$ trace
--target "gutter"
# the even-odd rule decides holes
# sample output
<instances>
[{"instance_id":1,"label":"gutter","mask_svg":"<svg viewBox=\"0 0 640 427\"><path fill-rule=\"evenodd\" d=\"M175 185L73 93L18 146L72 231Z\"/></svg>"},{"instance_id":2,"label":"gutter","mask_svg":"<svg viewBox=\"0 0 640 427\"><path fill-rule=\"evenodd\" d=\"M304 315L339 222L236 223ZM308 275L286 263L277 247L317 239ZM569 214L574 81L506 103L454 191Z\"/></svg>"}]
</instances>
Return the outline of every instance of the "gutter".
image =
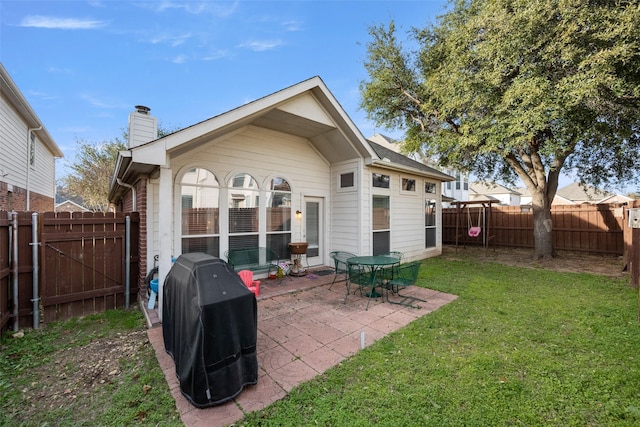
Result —
<instances>
[{"instance_id":1,"label":"gutter","mask_svg":"<svg viewBox=\"0 0 640 427\"><path fill-rule=\"evenodd\" d=\"M387 169L414 174L430 178L438 179L445 182L450 181L455 181L455 178L441 172L435 173L431 173L411 167L399 165L398 164L383 160L374 160L369 163L370 166L374 166L381 167Z\"/></svg>"},{"instance_id":2,"label":"gutter","mask_svg":"<svg viewBox=\"0 0 640 427\"><path fill-rule=\"evenodd\" d=\"M117 183L122 186L128 188L132 191L132 211L135 212L137 211L137 199L136 190L134 186L126 183L121 180L120 178L116 178Z\"/></svg>"}]
</instances>

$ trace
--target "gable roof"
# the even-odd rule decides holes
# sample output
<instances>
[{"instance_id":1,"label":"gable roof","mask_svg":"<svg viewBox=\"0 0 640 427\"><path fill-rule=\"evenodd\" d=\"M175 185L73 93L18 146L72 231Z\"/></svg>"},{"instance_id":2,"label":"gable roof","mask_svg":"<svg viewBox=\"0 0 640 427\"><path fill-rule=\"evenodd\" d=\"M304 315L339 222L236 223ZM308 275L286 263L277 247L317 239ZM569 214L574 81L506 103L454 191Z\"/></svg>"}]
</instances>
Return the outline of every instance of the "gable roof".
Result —
<instances>
[{"instance_id":1,"label":"gable roof","mask_svg":"<svg viewBox=\"0 0 640 427\"><path fill-rule=\"evenodd\" d=\"M507 194L522 195L517 191L513 190L506 187L497 183L491 182L473 182L469 183L470 191L477 194L487 195L502 194Z\"/></svg>"},{"instance_id":2,"label":"gable roof","mask_svg":"<svg viewBox=\"0 0 640 427\"><path fill-rule=\"evenodd\" d=\"M593 203L612 196L613 194L588 185L583 186L578 183L573 183L557 190L556 195L568 200L575 202L589 202Z\"/></svg>"},{"instance_id":3,"label":"gable roof","mask_svg":"<svg viewBox=\"0 0 640 427\"><path fill-rule=\"evenodd\" d=\"M356 158L363 159L365 164L389 168L393 167L442 180L452 180L449 176L398 154L390 154L391 150L380 155L362 134L321 79L316 76L231 110L150 142L139 144L129 144L133 147L119 154L108 199L113 202L126 192L127 184L132 185L141 174L149 174L159 167L165 165L168 156L180 154L242 130L248 126L256 126L295 135L310 141L316 151L330 164Z\"/></svg>"},{"instance_id":4,"label":"gable roof","mask_svg":"<svg viewBox=\"0 0 640 427\"><path fill-rule=\"evenodd\" d=\"M380 159L373 162L375 166L391 169L421 174L433 178L443 181L453 181L456 179L420 162L416 161L393 150L385 147L368 139L368 143Z\"/></svg>"}]
</instances>

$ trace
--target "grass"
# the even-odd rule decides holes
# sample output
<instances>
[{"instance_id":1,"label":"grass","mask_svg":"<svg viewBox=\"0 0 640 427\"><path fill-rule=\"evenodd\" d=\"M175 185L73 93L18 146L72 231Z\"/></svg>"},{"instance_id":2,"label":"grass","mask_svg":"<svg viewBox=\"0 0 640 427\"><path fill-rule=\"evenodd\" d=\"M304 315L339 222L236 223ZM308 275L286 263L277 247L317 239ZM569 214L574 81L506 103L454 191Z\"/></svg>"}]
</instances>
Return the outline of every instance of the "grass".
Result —
<instances>
[{"instance_id":1,"label":"grass","mask_svg":"<svg viewBox=\"0 0 640 427\"><path fill-rule=\"evenodd\" d=\"M138 309L110 311L97 315L50 324L38 330L26 330L23 338L11 338L7 334L1 342L0 363L0 425L48 426L109 425L181 425L173 400L162 372L157 363L153 349L146 340L134 339L133 357L117 356L118 375L107 376L107 381L92 381L92 375L107 375L91 364L93 359L101 357L101 351L107 352L109 343L120 343L128 333L144 333L145 325L142 313ZM91 358L85 355L93 348ZM58 376L65 379L58 382Z\"/></svg>"},{"instance_id":2,"label":"grass","mask_svg":"<svg viewBox=\"0 0 640 427\"><path fill-rule=\"evenodd\" d=\"M451 260L437 258L424 261L418 285L459 295L457 300L393 333L354 355L315 379L296 387L287 397L258 412L251 413L235 425L256 426L293 426L312 425L335 426L518 426L640 426L640 333L637 292L628 287L629 279L505 266L471 259ZM82 347L92 342L143 327L140 312L111 312L98 316L51 325L44 330L28 332L23 339L4 339L0 360L0 425L179 425L175 406L149 344L140 348L140 360L122 360L120 380L107 385L94 399L40 414L28 421L18 415L26 403L22 391L36 380L30 372L51 362L61 347ZM148 396L141 392L141 384L151 385Z\"/></svg>"},{"instance_id":3,"label":"grass","mask_svg":"<svg viewBox=\"0 0 640 427\"><path fill-rule=\"evenodd\" d=\"M342 425L357 426L380 425L480 426L551 425L559 426L640 425L640 395L637 390L640 379L640 329L637 318L638 309L637 294L628 287L628 279L612 279L601 276L512 267L470 260L452 261L437 258L426 261L420 276L420 285L459 295L456 301L388 336L314 380L295 389L284 399L259 412L249 414L239 425Z\"/></svg>"}]
</instances>

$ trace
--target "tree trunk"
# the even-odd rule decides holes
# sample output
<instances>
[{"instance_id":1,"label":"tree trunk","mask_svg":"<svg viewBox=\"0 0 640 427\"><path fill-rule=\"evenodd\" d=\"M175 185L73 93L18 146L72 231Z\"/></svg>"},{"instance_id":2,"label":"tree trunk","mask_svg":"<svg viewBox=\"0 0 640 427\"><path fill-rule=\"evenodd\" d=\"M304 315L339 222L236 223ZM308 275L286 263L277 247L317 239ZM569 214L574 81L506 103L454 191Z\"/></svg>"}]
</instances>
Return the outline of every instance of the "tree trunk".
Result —
<instances>
[{"instance_id":1,"label":"tree trunk","mask_svg":"<svg viewBox=\"0 0 640 427\"><path fill-rule=\"evenodd\" d=\"M536 192L532 197L534 240L535 249L534 256L535 259L552 259L556 254L553 245L552 231L551 204L549 199L545 196L543 192Z\"/></svg>"}]
</instances>

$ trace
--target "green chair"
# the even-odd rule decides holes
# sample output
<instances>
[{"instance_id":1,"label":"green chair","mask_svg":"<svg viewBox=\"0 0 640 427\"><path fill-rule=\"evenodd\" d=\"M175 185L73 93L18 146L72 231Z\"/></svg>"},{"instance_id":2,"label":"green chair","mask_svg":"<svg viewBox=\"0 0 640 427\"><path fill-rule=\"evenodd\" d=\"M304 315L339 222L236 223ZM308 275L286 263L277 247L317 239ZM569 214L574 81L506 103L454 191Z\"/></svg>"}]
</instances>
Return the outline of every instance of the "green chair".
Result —
<instances>
[{"instance_id":1,"label":"green chair","mask_svg":"<svg viewBox=\"0 0 640 427\"><path fill-rule=\"evenodd\" d=\"M394 272L395 276L394 278L388 281L386 288L386 298L388 303L404 305L415 308L421 308L411 303L415 301L427 302L416 297L402 295L400 292L403 289L416 283L422 263L418 261L413 262L400 265ZM403 300L398 301L393 301L389 299L389 292L395 294Z\"/></svg>"},{"instance_id":2,"label":"green chair","mask_svg":"<svg viewBox=\"0 0 640 427\"><path fill-rule=\"evenodd\" d=\"M348 270L347 261L348 259L357 256L354 254L349 252L343 251L334 251L329 254L334 261L335 274L334 278L329 289L330 290L337 278L338 274L347 274Z\"/></svg>"},{"instance_id":3,"label":"green chair","mask_svg":"<svg viewBox=\"0 0 640 427\"><path fill-rule=\"evenodd\" d=\"M362 290L364 288L371 292L375 292L372 288L371 276L371 272L361 265L351 263L347 263L347 288L344 301L345 304L350 293L352 284L357 286L357 288L354 292L359 289L361 295L363 295ZM368 297L366 309L367 311L371 297Z\"/></svg>"},{"instance_id":4,"label":"green chair","mask_svg":"<svg viewBox=\"0 0 640 427\"><path fill-rule=\"evenodd\" d=\"M404 257L403 253L399 251L393 251L380 255L392 257L398 259L398 263L390 267L387 267L382 270L381 276L384 281L389 281L393 279L397 275L396 271L401 264Z\"/></svg>"}]
</instances>

